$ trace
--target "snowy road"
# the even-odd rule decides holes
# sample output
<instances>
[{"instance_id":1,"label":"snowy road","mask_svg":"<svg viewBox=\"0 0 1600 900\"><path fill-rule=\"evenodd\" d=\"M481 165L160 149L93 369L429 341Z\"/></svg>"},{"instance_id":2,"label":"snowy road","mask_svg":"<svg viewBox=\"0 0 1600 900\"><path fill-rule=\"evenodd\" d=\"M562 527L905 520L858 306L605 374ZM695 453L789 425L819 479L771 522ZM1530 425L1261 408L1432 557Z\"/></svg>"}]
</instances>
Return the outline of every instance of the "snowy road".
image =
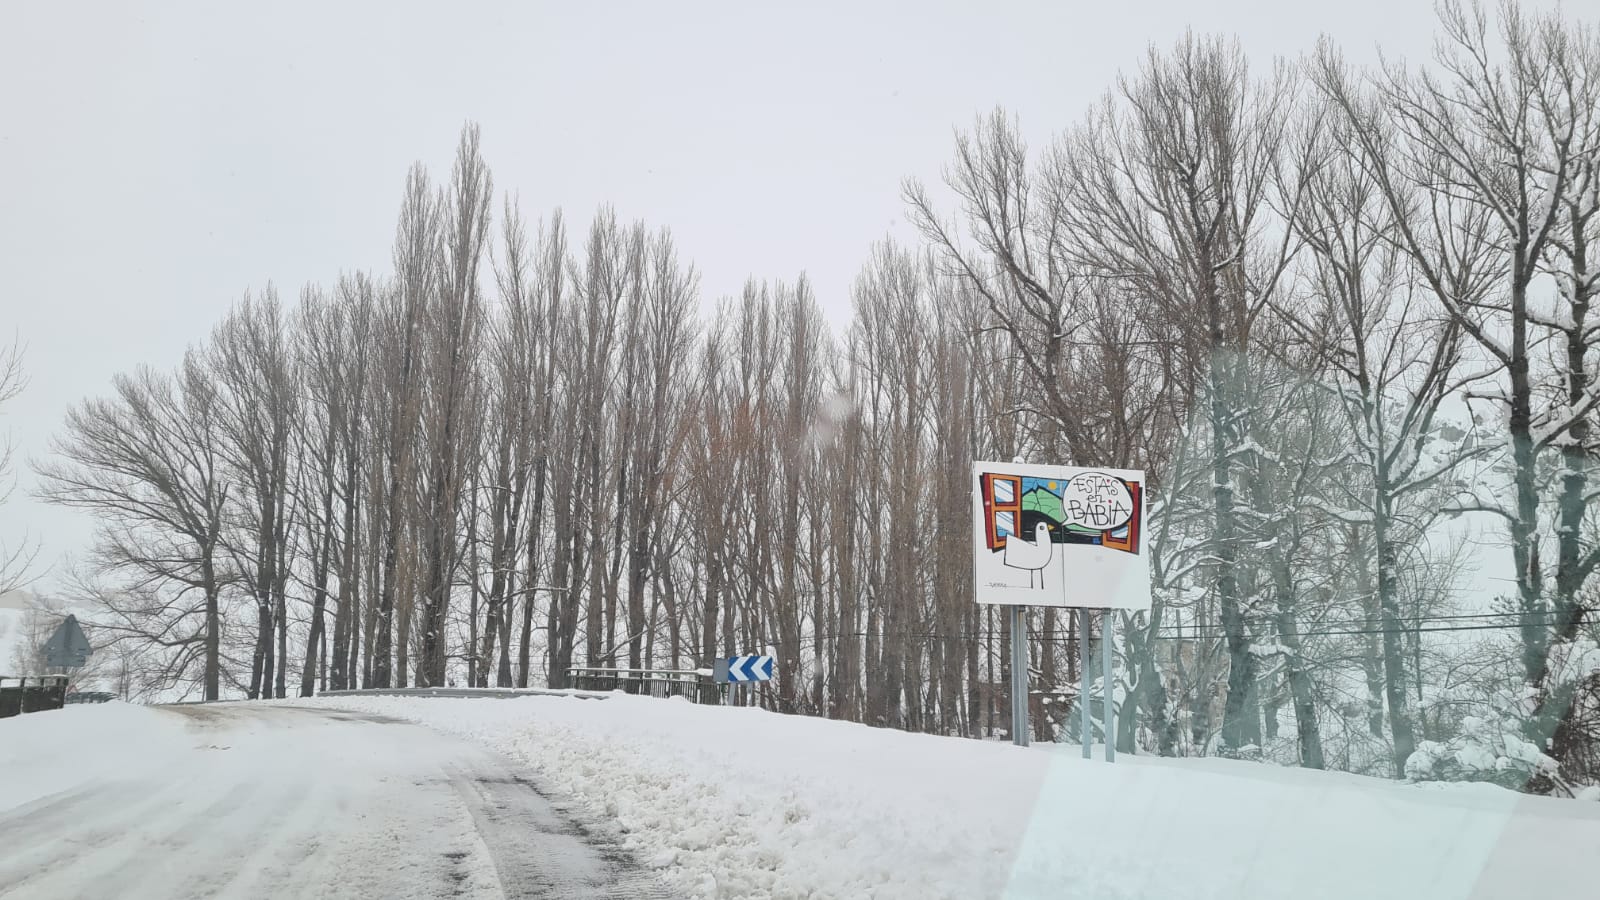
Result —
<instances>
[{"instance_id":1,"label":"snowy road","mask_svg":"<svg viewBox=\"0 0 1600 900\"><path fill-rule=\"evenodd\" d=\"M206 897L499 898L650 898L667 896L655 881L611 841L577 824L535 790L526 771L473 743L381 716L274 704L68 711L72 720L24 716L0 738L15 738L13 767L0 778L0 898Z\"/></svg>"}]
</instances>

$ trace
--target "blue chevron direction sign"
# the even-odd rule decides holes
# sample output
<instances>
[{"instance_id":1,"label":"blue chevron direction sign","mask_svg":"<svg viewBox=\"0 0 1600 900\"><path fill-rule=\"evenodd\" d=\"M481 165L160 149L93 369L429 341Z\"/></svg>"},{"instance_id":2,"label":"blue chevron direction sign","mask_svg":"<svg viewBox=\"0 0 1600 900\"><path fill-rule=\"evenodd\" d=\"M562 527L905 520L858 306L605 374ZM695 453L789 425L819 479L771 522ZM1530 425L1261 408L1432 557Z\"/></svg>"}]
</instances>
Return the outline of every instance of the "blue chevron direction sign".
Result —
<instances>
[{"instance_id":1,"label":"blue chevron direction sign","mask_svg":"<svg viewBox=\"0 0 1600 900\"><path fill-rule=\"evenodd\" d=\"M714 661L714 675L716 683L739 683L771 680L774 676L775 657L763 655L748 655L728 658L720 658Z\"/></svg>"}]
</instances>

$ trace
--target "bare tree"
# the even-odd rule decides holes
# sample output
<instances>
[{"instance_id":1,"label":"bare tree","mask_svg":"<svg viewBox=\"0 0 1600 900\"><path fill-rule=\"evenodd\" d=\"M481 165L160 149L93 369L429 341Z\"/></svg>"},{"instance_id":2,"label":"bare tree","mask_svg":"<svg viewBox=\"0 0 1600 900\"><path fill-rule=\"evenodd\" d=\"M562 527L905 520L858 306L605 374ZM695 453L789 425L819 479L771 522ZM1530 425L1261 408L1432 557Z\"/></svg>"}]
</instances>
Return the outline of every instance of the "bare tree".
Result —
<instances>
[{"instance_id":1,"label":"bare tree","mask_svg":"<svg viewBox=\"0 0 1600 900\"><path fill-rule=\"evenodd\" d=\"M438 283L440 213L425 170L418 163L409 174L393 251L397 283L385 298L383 321L386 331L380 344L379 371L371 383L383 410L385 434L379 447L384 471L381 493L374 493L374 511L369 520L380 536L381 566L377 575L374 633L368 643L372 657L370 687L388 687L405 678L405 665L396 665L406 654L409 598L402 602L401 633L396 647L395 619L401 572L401 553L413 515L409 490L418 466L418 420L422 402L424 321Z\"/></svg>"},{"instance_id":2,"label":"bare tree","mask_svg":"<svg viewBox=\"0 0 1600 900\"><path fill-rule=\"evenodd\" d=\"M558 400L557 366L566 349L559 344L560 327L567 302L569 266L564 221L559 211L552 215L548 227L541 227L536 243L535 296L536 317L543 327L530 331L530 337L538 337L533 352L540 364L532 395L536 416L529 423L536 426L531 463L534 485L527 517L526 568L521 635L518 653L517 685L525 688L530 682L536 599L541 594L549 597L546 653L553 652L557 630L557 604L570 594L566 579L551 579L555 584L540 584L542 576L564 557L557 544L548 563L543 557L550 464L566 445L555 432L556 423L572 424L556 417L558 401L564 417L569 405ZM553 511L557 516L566 507L557 499ZM548 677L556 678L554 666L548 668Z\"/></svg>"},{"instance_id":3,"label":"bare tree","mask_svg":"<svg viewBox=\"0 0 1600 900\"><path fill-rule=\"evenodd\" d=\"M15 590L29 583L32 565L39 550L24 537L18 545L9 547L0 541L0 595ZM27 384L22 365L22 349L15 340L10 346L0 348L0 408L20 394ZM0 506L4 505L16 488L12 473L14 447L7 435L0 435Z\"/></svg>"},{"instance_id":4,"label":"bare tree","mask_svg":"<svg viewBox=\"0 0 1600 900\"><path fill-rule=\"evenodd\" d=\"M502 256L495 268L503 312L490 333L489 407L484 414L496 423L490 446L485 446L482 479L488 496L483 504L488 516L487 560L490 578L480 645L474 652L476 685L486 686L498 652L497 685L508 688L513 682L510 658L512 612L518 584L516 562L530 482L535 411L532 404L539 337L543 324L533 307L531 261L521 217L508 196L502 217Z\"/></svg>"},{"instance_id":5,"label":"bare tree","mask_svg":"<svg viewBox=\"0 0 1600 900\"><path fill-rule=\"evenodd\" d=\"M626 529L628 666L634 670L645 666L645 638L653 623L646 611L645 602L664 528L666 500L672 488L686 426L689 364L693 338L696 279L693 269L681 266L669 233L663 230L649 242L643 277L643 293L629 319L626 357L633 389L623 397L623 404L637 416L634 427L626 431L626 497L622 511Z\"/></svg>"},{"instance_id":6,"label":"bare tree","mask_svg":"<svg viewBox=\"0 0 1600 900\"><path fill-rule=\"evenodd\" d=\"M725 302L700 342L696 358L702 374L684 460L684 477L688 485L683 501L687 515L700 524L699 540L695 543L694 562L698 615L687 625L694 642L698 664L707 666L730 641L720 637L720 625L731 602L727 570L730 537L737 521L732 488L736 462L731 420L735 402L726 373L732 369L724 364L729 342L726 323L732 313Z\"/></svg>"},{"instance_id":7,"label":"bare tree","mask_svg":"<svg viewBox=\"0 0 1600 900\"><path fill-rule=\"evenodd\" d=\"M347 419L356 413L345 390L346 306L310 286L303 291L294 324L295 366L300 371L305 401L293 429L296 440L297 474L294 490L302 498L300 522L309 559L310 618L300 674L300 696L312 696L320 673L325 687L327 668L326 612L336 574L335 556L339 554L340 526L336 504L345 463L340 449L349 428ZM343 665L336 659L334 664L342 681ZM348 640L347 631L339 637Z\"/></svg>"},{"instance_id":8,"label":"bare tree","mask_svg":"<svg viewBox=\"0 0 1600 900\"><path fill-rule=\"evenodd\" d=\"M291 505L295 497L291 484L300 385L290 355L283 311L270 285L259 301L247 295L214 332L207 361L218 379L222 418L221 449L231 469L230 481L239 487L232 494L236 509L222 535L224 545L250 586L257 613L257 639L249 697L284 696L286 685L286 640L290 545L294 538Z\"/></svg>"},{"instance_id":9,"label":"bare tree","mask_svg":"<svg viewBox=\"0 0 1600 900\"><path fill-rule=\"evenodd\" d=\"M223 453L224 412L211 374L192 351L175 379L146 370L115 377L113 398L86 400L68 412L64 433L52 441L54 459L40 466L40 496L48 502L90 511L101 521L92 561L98 569L123 581L106 593L106 619L94 623L110 634L154 652L168 684L180 683L199 667L204 699L219 699L221 676L221 594L230 577L221 547L225 508L230 496Z\"/></svg>"},{"instance_id":10,"label":"bare tree","mask_svg":"<svg viewBox=\"0 0 1600 900\"><path fill-rule=\"evenodd\" d=\"M1362 475L1332 499L1336 516L1371 530L1378 561L1371 619L1382 623L1382 664L1397 776L1414 748L1413 715L1408 706L1400 598L1402 561L1417 562L1417 548L1444 505L1437 493L1448 490L1461 465L1484 449L1458 429L1450 441L1438 420L1440 408L1461 386L1463 354L1459 319L1439 316L1436 309L1480 304L1492 279L1491 246L1478 217L1442 215L1450 201L1434 199L1432 217L1422 214L1421 197L1393 171L1392 137L1365 99L1353 93L1341 62L1325 47L1316 78L1323 91L1339 98L1314 116L1321 128L1308 137L1301 164L1302 202L1292 224L1306 247L1305 279L1313 304L1304 314L1282 303L1276 311L1301 343L1335 374L1334 391L1345 412ZM1411 249L1409 253L1402 232L1412 234ZM1426 222L1441 230L1425 235Z\"/></svg>"},{"instance_id":11,"label":"bare tree","mask_svg":"<svg viewBox=\"0 0 1600 900\"><path fill-rule=\"evenodd\" d=\"M1582 614L1576 594L1598 558L1581 546L1586 503L1588 418L1600 402L1600 389L1590 383L1590 351L1597 333L1585 324L1593 286L1586 270L1576 278L1558 276L1558 304L1553 312L1536 300L1535 280L1554 270L1571 277L1573 256L1592 227L1593 154L1600 152L1600 39L1592 29L1572 29L1555 14L1531 17L1509 3L1501 8L1496 30L1481 6L1443 5L1437 72L1391 66L1377 87L1405 142L1413 182L1426 173L1428 187L1479 218L1496 251L1494 291L1480 300L1436 289L1451 315L1503 373L1503 388L1478 395L1502 405L1506 412L1511 496L1504 499L1474 495L1465 506L1492 510L1506 519L1516 565L1524 682L1543 694L1552 644L1571 638ZM1541 456L1553 451L1562 458L1556 527L1557 580L1552 592L1541 565ZM1546 748L1566 699L1544 696L1528 722L1530 737ZM1560 341L1551 372L1558 386L1547 404L1540 383L1543 373L1535 366L1548 340ZM1427 257L1410 230L1400 232L1416 257Z\"/></svg>"},{"instance_id":12,"label":"bare tree","mask_svg":"<svg viewBox=\"0 0 1600 900\"><path fill-rule=\"evenodd\" d=\"M1190 383L1205 388L1194 400L1205 407L1212 481L1214 589L1230 654L1222 739L1228 749L1259 743L1259 717L1252 702L1257 667L1240 598L1236 563L1241 529L1235 496L1236 468L1250 428L1243 390L1249 381L1249 339L1256 319L1279 289L1288 257L1286 234L1275 234L1269 219L1281 144L1294 95L1293 83L1280 68L1264 80L1253 80L1237 43L1188 36L1168 55L1152 50L1137 78L1125 79L1083 128L1072 135L1052 161L1050 185L1062 198L1063 257L1092 278L1121 282L1133 297L1145 298L1180 338Z\"/></svg>"},{"instance_id":13,"label":"bare tree","mask_svg":"<svg viewBox=\"0 0 1600 900\"><path fill-rule=\"evenodd\" d=\"M592 665L602 654L605 594L602 576L609 495L600 474L607 469L606 418L614 372L615 340L632 267L634 241L617 223L613 211L603 208L592 222L581 271L574 263L570 277L577 289L566 295L552 343L560 407L552 424L552 450L549 460L553 499L552 522L555 535L547 620L548 682L554 686L565 686L576 648L580 611L584 614L586 651Z\"/></svg>"},{"instance_id":14,"label":"bare tree","mask_svg":"<svg viewBox=\"0 0 1600 900\"><path fill-rule=\"evenodd\" d=\"M329 411L337 429L336 459L340 471L337 489L341 505L337 576L338 592L333 633L333 658L329 669L332 689L354 688L359 667L361 590L361 520L364 461L368 447L368 416L364 412L373 326L375 289L369 277L360 274L349 278L341 278L334 309L328 315L337 325L337 333L331 336L337 349L330 361L335 367L327 386Z\"/></svg>"},{"instance_id":15,"label":"bare tree","mask_svg":"<svg viewBox=\"0 0 1600 900\"><path fill-rule=\"evenodd\" d=\"M422 652L417 681L419 687L445 684L447 637L445 628L459 555L457 543L468 467L475 455L478 385L475 364L483 318L477 271L489 232L492 181L479 152L478 127L469 124L463 131L449 188L438 204L442 209L439 285L426 312L421 427L422 458L421 541L426 568L422 586L424 609Z\"/></svg>"},{"instance_id":16,"label":"bare tree","mask_svg":"<svg viewBox=\"0 0 1600 900\"><path fill-rule=\"evenodd\" d=\"M1065 443L1065 459L1094 458L1098 452L1087 444L1073 396L1071 332L1085 289L1059 255L1065 209L1060 198L1042 189L1028 165L1027 148L1006 113L996 110L969 134L958 135L955 163L945 172L945 181L960 201L974 249L965 249L955 228L941 221L925 186L910 180L902 190L917 225L942 257L948 273L961 278L984 302L990 315L982 327L998 329L1010 338L1015 363L1023 367L1035 389L1025 398L1026 411L1048 420Z\"/></svg>"}]
</instances>

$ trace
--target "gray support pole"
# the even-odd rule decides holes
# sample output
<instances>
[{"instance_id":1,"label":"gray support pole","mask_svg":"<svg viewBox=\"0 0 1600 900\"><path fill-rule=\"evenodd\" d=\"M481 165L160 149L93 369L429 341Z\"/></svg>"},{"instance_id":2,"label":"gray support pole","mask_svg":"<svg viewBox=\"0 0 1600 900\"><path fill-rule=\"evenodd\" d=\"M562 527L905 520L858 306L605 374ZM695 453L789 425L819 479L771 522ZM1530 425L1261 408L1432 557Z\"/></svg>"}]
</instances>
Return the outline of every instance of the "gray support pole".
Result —
<instances>
[{"instance_id":1,"label":"gray support pole","mask_svg":"<svg viewBox=\"0 0 1600 900\"><path fill-rule=\"evenodd\" d=\"M1106 609L1103 618L1102 641L1101 649L1103 660L1103 719L1105 739L1105 760L1113 763L1115 756L1116 713L1114 703L1113 663L1114 645L1114 629L1111 609Z\"/></svg>"},{"instance_id":2,"label":"gray support pole","mask_svg":"<svg viewBox=\"0 0 1600 900\"><path fill-rule=\"evenodd\" d=\"M1080 694L1079 705L1081 728L1082 758L1087 759L1091 758L1092 731L1089 704L1091 681L1089 643L1089 615L1087 609L1079 608L1077 612L1078 618L1080 669Z\"/></svg>"},{"instance_id":3,"label":"gray support pole","mask_svg":"<svg viewBox=\"0 0 1600 900\"><path fill-rule=\"evenodd\" d=\"M1009 606L1010 612L1011 646L1011 661L1012 735L1014 745L1022 747L1029 747L1028 710L1028 655L1026 643L1026 630L1025 607L1018 605Z\"/></svg>"}]
</instances>

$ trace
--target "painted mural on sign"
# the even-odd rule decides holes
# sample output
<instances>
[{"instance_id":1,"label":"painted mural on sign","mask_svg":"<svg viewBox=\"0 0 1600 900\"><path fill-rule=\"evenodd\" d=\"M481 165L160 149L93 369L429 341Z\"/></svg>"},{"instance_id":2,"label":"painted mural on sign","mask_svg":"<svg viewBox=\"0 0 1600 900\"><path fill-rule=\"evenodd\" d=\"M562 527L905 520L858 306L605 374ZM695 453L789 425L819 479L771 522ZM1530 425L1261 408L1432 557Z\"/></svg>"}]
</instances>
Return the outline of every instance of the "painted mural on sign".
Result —
<instances>
[{"instance_id":1,"label":"painted mural on sign","mask_svg":"<svg viewBox=\"0 0 1600 900\"><path fill-rule=\"evenodd\" d=\"M980 463L975 466L975 570L978 601L1035 605L1148 608L1148 577L1143 545L1144 513L1142 472L1132 470Z\"/></svg>"},{"instance_id":2,"label":"painted mural on sign","mask_svg":"<svg viewBox=\"0 0 1600 900\"><path fill-rule=\"evenodd\" d=\"M1141 485L1101 471L1086 471L1067 480L988 473L979 475L985 510L987 546L991 550L1006 550L1009 536L1023 535L1026 541L1035 541L1039 534L1047 534L1051 543L1096 545L1137 554L1141 527Z\"/></svg>"}]
</instances>

